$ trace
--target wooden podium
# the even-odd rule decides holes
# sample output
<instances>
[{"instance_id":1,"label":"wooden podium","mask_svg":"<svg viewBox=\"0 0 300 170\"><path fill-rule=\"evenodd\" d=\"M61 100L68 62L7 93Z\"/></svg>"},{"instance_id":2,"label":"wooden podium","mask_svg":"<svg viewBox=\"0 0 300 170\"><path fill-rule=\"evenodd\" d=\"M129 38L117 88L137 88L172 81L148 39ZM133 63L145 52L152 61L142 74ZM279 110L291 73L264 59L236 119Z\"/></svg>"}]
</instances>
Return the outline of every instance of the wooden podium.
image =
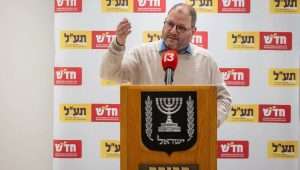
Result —
<instances>
[{"instance_id":1,"label":"wooden podium","mask_svg":"<svg viewBox=\"0 0 300 170\"><path fill-rule=\"evenodd\" d=\"M121 85L121 121L120 125L121 131L121 137L120 141L121 147L121 170L217 170L216 148L217 128L217 117L216 90L216 86L179 85ZM183 137L177 136L182 134Z\"/></svg>"}]
</instances>

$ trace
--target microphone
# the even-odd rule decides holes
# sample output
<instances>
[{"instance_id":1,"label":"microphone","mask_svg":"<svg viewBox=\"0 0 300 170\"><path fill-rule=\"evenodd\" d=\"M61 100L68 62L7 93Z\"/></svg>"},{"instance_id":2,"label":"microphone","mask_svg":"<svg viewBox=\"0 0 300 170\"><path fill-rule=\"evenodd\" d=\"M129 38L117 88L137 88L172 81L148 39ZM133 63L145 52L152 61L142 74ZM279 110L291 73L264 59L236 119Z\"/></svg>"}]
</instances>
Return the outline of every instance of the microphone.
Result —
<instances>
[{"instance_id":1,"label":"microphone","mask_svg":"<svg viewBox=\"0 0 300 170\"><path fill-rule=\"evenodd\" d=\"M176 50L168 50L162 53L162 64L163 68L165 71L165 78L164 80L166 85L171 85L173 82L174 72L176 68L178 61L178 56Z\"/></svg>"}]
</instances>

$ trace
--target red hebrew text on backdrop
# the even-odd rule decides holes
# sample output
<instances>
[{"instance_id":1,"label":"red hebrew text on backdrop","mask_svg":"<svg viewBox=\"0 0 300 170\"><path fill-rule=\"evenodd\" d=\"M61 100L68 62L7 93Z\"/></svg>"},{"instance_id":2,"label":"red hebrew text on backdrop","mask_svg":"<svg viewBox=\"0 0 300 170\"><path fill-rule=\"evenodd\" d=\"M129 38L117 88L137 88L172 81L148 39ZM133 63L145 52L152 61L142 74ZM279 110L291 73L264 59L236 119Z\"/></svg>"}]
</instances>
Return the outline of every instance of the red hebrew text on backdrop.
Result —
<instances>
[{"instance_id":1,"label":"red hebrew text on backdrop","mask_svg":"<svg viewBox=\"0 0 300 170\"><path fill-rule=\"evenodd\" d=\"M225 140L223 141L218 141L217 144L217 157L220 158L240 158L247 159L249 156L249 142L247 141L229 141Z\"/></svg>"},{"instance_id":2,"label":"red hebrew text on backdrop","mask_svg":"<svg viewBox=\"0 0 300 170\"><path fill-rule=\"evenodd\" d=\"M82 83L82 69L79 67L55 67L54 70L54 84L57 85L81 85Z\"/></svg>"},{"instance_id":3,"label":"red hebrew text on backdrop","mask_svg":"<svg viewBox=\"0 0 300 170\"><path fill-rule=\"evenodd\" d=\"M82 10L82 0L55 0L55 12L81 12Z\"/></svg>"},{"instance_id":4,"label":"red hebrew text on backdrop","mask_svg":"<svg viewBox=\"0 0 300 170\"><path fill-rule=\"evenodd\" d=\"M119 122L120 120L120 105L118 104L92 104L92 121L95 122Z\"/></svg>"},{"instance_id":5,"label":"red hebrew text on backdrop","mask_svg":"<svg viewBox=\"0 0 300 170\"><path fill-rule=\"evenodd\" d=\"M82 144L81 140L54 140L53 143L53 157L56 158L81 158L82 156Z\"/></svg>"},{"instance_id":6,"label":"red hebrew text on backdrop","mask_svg":"<svg viewBox=\"0 0 300 170\"><path fill-rule=\"evenodd\" d=\"M166 6L166 0L134 0L134 12L152 12L154 13L165 12Z\"/></svg>"},{"instance_id":7,"label":"red hebrew text on backdrop","mask_svg":"<svg viewBox=\"0 0 300 170\"><path fill-rule=\"evenodd\" d=\"M283 123L289 123L291 120L291 106L289 105L276 105L264 104L260 104L259 107L259 121L262 122L266 122Z\"/></svg>"}]
</instances>

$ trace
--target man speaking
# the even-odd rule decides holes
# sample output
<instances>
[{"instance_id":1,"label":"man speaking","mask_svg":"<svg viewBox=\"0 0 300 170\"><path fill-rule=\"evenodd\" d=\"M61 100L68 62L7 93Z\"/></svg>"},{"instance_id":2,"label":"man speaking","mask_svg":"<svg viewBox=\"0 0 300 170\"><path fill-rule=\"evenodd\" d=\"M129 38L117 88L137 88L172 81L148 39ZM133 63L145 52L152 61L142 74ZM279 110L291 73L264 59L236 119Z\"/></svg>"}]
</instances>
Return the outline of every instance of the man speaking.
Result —
<instances>
[{"instance_id":1,"label":"man speaking","mask_svg":"<svg viewBox=\"0 0 300 170\"><path fill-rule=\"evenodd\" d=\"M162 40L155 42L147 43L135 48L129 50L125 52L126 40L131 31L131 24L127 19L123 19L118 25L116 31L116 37L112 42L102 61L100 74L102 79L106 79L113 80L124 83L129 82L136 84L192 84L217 85L217 109L218 127L226 118L231 106L231 97L224 84L223 78L216 63L205 49L191 44L192 37L196 29L195 25L196 21L196 11L192 6L182 3L175 5L169 10L162 29Z\"/></svg>"}]
</instances>

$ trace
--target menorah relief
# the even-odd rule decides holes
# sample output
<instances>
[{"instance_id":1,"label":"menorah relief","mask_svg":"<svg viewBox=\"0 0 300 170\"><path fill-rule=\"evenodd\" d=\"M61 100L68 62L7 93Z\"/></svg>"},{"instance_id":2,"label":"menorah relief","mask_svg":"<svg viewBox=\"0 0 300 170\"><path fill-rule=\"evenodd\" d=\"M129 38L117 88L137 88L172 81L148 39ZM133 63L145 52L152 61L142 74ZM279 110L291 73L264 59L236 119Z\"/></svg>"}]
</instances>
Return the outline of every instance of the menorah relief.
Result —
<instances>
[{"instance_id":1,"label":"menorah relief","mask_svg":"<svg viewBox=\"0 0 300 170\"><path fill-rule=\"evenodd\" d=\"M156 105L158 109L161 113L166 114L167 116L166 122L163 123L162 122L160 127L158 127L158 132L181 132L181 127L177 125L179 124L173 122L172 117L172 115L176 113L181 109L183 101L183 98L175 97L171 98L156 98Z\"/></svg>"}]
</instances>

